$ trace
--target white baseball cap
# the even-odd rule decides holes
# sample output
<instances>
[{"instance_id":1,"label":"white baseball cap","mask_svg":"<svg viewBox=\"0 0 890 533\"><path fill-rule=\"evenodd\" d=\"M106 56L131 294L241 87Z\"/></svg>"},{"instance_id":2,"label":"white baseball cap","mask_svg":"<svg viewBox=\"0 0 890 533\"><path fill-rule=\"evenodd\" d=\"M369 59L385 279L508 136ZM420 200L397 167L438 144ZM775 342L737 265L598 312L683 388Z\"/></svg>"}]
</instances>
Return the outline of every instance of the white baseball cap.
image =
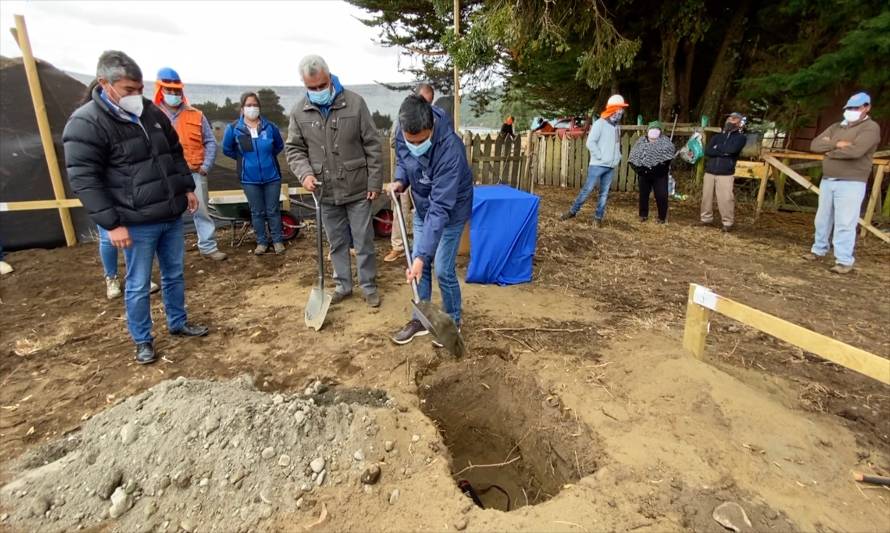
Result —
<instances>
[{"instance_id":1,"label":"white baseball cap","mask_svg":"<svg viewBox=\"0 0 890 533\"><path fill-rule=\"evenodd\" d=\"M615 106L628 107L629 104L627 104L622 96L618 94L610 96L607 102L607 107L611 106Z\"/></svg>"}]
</instances>

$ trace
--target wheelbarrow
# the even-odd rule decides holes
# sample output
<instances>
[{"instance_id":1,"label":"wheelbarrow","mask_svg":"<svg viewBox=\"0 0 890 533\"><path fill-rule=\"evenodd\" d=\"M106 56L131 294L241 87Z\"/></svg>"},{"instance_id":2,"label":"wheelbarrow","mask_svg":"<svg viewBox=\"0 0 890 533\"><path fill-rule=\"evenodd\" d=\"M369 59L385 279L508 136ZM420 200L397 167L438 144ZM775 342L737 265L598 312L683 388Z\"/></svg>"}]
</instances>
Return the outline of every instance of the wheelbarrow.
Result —
<instances>
[{"instance_id":1,"label":"wheelbarrow","mask_svg":"<svg viewBox=\"0 0 890 533\"><path fill-rule=\"evenodd\" d=\"M208 203L208 212L211 218L228 224L232 231L231 246L236 247L241 245L248 234L252 229L250 207L244 195L228 195L211 198ZM290 241L296 237L305 224L289 211L280 208L280 213L282 224L282 236L285 241ZM279 201L284 202L283 194Z\"/></svg>"}]
</instances>

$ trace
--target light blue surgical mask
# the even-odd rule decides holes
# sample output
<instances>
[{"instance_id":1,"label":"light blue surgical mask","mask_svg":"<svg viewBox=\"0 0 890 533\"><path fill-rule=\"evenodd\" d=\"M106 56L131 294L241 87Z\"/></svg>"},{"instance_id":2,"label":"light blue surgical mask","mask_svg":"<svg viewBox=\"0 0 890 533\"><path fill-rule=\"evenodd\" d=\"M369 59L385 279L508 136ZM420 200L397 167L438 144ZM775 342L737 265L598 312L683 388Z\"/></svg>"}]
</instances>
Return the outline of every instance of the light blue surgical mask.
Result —
<instances>
[{"instance_id":1,"label":"light blue surgical mask","mask_svg":"<svg viewBox=\"0 0 890 533\"><path fill-rule=\"evenodd\" d=\"M177 94L170 94L164 93L163 97L165 104L171 107L179 107L182 102L182 96Z\"/></svg>"},{"instance_id":2,"label":"light blue surgical mask","mask_svg":"<svg viewBox=\"0 0 890 533\"><path fill-rule=\"evenodd\" d=\"M432 146L431 137L426 139L426 140L419 144L414 144L406 140L405 141L407 147L410 153L413 157L418 158L425 154L430 148Z\"/></svg>"},{"instance_id":3,"label":"light blue surgical mask","mask_svg":"<svg viewBox=\"0 0 890 533\"><path fill-rule=\"evenodd\" d=\"M318 91L307 90L307 95L310 102L318 106L328 106L332 104L334 97L331 87Z\"/></svg>"}]
</instances>

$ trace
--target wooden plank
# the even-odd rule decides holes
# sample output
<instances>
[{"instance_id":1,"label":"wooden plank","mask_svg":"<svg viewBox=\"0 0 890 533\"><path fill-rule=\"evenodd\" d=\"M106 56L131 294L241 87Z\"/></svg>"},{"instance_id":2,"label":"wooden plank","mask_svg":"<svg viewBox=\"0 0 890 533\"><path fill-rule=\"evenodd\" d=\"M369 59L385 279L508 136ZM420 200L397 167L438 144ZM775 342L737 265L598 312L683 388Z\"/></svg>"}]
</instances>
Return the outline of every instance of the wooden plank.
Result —
<instances>
[{"instance_id":1,"label":"wooden plank","mask_svg":"<svg viewBox=\"0 0 890 533\"><path fill-rule=\"evenodd\" d=\"M571 158L571 139L565 138L565 137L560 140L561 149L561 153L559 171L559 186L566 189L568 178L569 166L569 162Z\"/></svg>"},{"instance_id":2,"label":"wooden plank","mask_svg":"<svg viewBox=\"0 0 890 533\"><path fill-rule=\"evenodd\" d=\"M882 184L885 173L886 166L879 166L874 178L871 192L867 206L866 213L863 221L867 227L871 227L871 222L873 218L877 201L882 191ZM866 230L864 226L860 231L860 237L864 237L866 234Z\"/></svg>"},{"instance_id":3,"label":"wooden plank","mask_svg":"<svg viewBox=\"0 0 890 533\"><path fill-rule=\"evenodd\" d=\"M683 345L686 350L699 359L703 359L706 337L709 331L710 309L699 305L694 302L695 284L690 284L687 304L686 317L683 340Z\"/></svg>"},{"instance_id":4,"label":"wooden plank","mask_svg":"<svg viewBox=\"0 0 890 533\"><path fill-rule=\"evenodd\" d=\"M291 203L289 193L289 186L285 183L281 183L281 195L283 198L282 202L282 206L285 211L290 211Z\"/></svg>"},{"instance_id":5,"label":"wooden plank","mask_svg":"<svg viewBox=\"0 0 890 533\"><path fill-rule=\"evenodd\" d=\"M76 199L63 199L59 200L41 200L27 201L5 202L0 202L0 212L23 211L28 211L50 209L67 209L71 208L82 207L80 200Z\"/></svg>"},{"instance_id":6,"label":"wooden plank","mask_svg":"<svg viewBox=\"0 0 890 533\"><path fill-rule=\"evenodd\" d=\"M522 138L518 136L514 139L513 150L513 158L514 162L511 166L510 179L511 183L515 183L517 188L523 190L521 183L521 179L523 172L524 164L524 160L522 148Z\"/></svg>"},{"instance_id":7,"label":"wooden plank","mask_svg":"<svg viewBox=\"0 0 890 533\"><path fill-rule=\"evenodd\" d=\"M888 190L883 201L883 205L882 214L883 217L890 218L890 187L888 187Z\"/></svg>"},{"instance_id":8,"label":"wooden plank","mask_svg":"<svg viewBox=\"0 0 890 533\"><path fill-rule=\"evenodd\" d=\"M49 173L55 200L61 201L66 199L66 194L52 136L51 127L48 120L45 103L36 63L32 51L24 17L20 15L15 15L16 33L18 44L22 52L22 57L37 123L42 146ZM76 234L69 209L65 207L59 207L58 212L66 241L68 247L74 246L77 242Z\"/></svg>"},{"instance_id":9,"label":"wooden plank","mask_svg":"<svg viewBox=\"0 0 890 533\"><path fill-rule=\"evenodd\" d=\"M479 162L477 158L483 155L481 145L481 137L477 134L473 136L472 147L473 158L472 171L475 183L482 183L482 169L481 162Z\"/></svg>"},{"instance_id":10,"label":"wooden plank","mask_svg":"<svg viewBox=\"0 0 890 533\"><path fill-rule=\"evenodd\" d=\"M503 176L503 171L504 163L502 159L504 156L503 150L506 143L506 138L499 135L494 141L494 147L492 157L492 176L488 179L490 179L489 183L499 183Z\"/></svg>"},{"instance_id":11,"label":"wooden plank","mask_svg":"<svg viewBox=\"0 0 890 533\"><path fill-rule=\"evenodd\" d=\"M765 151L762 157L769 156L779 159L817 160L820 161L824 159L824 154L820 154L807 152L781 151ZM873 159L873 165L886 165L890 164L890 160L879 156L879 154L886 154L886 152L876 152L875 155L876 159Z\"/></svg>"},{"instance_id":12,"label":"wooden plank","mask_svg":"<svg viewBox=\"0 0 890 533\"><path fill-rule=\"evenodd\" d=\"M827 360L870 377L890 386L890 359L883 358L816 332L807 329L782 319L718 295L699 285L691 284L689 298L695 300L692 305L708 308Z\"/></svg>"},{"instance_id":13,"label":"wooden plank","mask_svg":"<svg viewBox=\"0 0 890 533\"><path fill-rule=\"evenodd\" d=\"M484 160L482 163L481 179L480 177L481 183L488 184L492 183L493 167L490 160ZM493 151L494 143L491 136L487 136L482 140L481 149L481 155L488 157L493 156Z\"/></svg>"},{"instance_id":14,"label":"wooden plank","mask_svg":"<svg viewBox=\"0 0 890 533\"><path fill-rule=\"evenodd\" d=\"M764 176L760 180L754 217L755 222L759 217L762 211L763 206L764 202L766 189L769 176L772 172L772 167L769 167L766 172Z\"/></svg>"}]
</instances>

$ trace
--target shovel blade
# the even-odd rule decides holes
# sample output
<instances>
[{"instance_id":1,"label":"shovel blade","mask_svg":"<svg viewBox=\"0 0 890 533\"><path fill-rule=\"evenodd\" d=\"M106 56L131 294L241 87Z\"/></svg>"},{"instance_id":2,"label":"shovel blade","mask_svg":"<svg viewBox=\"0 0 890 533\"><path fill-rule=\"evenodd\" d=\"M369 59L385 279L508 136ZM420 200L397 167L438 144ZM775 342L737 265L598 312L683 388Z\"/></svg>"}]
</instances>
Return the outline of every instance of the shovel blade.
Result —
<instances>
[{"instance_id":1,"label":"shovel blade","mask_svg":"<svg viewBox=\"0 0 890 533\"><path fill-rule=\"evenodd\" d=\"M412 302L412 305L421 322L427 329L450 353L456 357L462 357L465 353L465 345L462 337L456 325L450 316L430 302Z\"/></svg>"},{"instance_id":2,"label":"shovel blade","mask_svg":"<svg viewBox=\"0 0 890 533\"><path fill-rule=\"evenodd\" d=\"M322 328L326 315L331 303L332 297L316 286L311 290L304 313L305 325L318 331Z\"/></svg>"}]
</instances>

